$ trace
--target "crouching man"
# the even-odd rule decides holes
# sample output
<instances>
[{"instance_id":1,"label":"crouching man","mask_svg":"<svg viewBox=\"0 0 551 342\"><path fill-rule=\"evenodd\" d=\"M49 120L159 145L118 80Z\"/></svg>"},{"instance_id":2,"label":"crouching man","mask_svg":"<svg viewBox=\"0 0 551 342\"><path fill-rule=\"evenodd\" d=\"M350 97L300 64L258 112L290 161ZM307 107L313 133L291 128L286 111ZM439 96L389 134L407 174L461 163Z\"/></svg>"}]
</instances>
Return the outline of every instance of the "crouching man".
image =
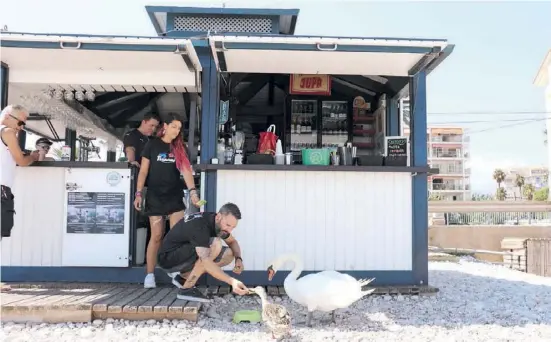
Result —
<instances>
[{"instance_id":1,"label":"crouching man","mask_svg":"<svg viewBox=\"0 0 551 342\"><path fill-rule=\"evenodd\" d=\"M221 207L218 213L201 212L188 215L179 221L174 226L164 238L158 253L158 265L172 277L172 283L180 289L177 295L178 299L201 302L209 302L209 299L198 290L195 285L200 276L206 272L215 278L232 286L234 292L239 295L245 295L249 292L246 286L238 280L227 275L221 268L235 261L234 273L239 274L243 271L243 266L240 247L237 241L231 234L241 218L241 213L238 207L232 203L227 203ZM221 239L225 241L228 247L222 245Z\"/></svg>"}]
</instances>

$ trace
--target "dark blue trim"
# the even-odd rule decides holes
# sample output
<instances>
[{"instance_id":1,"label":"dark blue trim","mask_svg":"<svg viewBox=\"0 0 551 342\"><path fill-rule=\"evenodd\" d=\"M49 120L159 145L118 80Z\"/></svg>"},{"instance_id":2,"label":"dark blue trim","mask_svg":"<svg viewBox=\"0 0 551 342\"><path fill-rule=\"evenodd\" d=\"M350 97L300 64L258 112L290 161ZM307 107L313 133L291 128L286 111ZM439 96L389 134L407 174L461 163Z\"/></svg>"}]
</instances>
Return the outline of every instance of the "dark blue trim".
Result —
<instances>
[{"instance_id":1,"label":"dark blue trim","mask_svg":"<svg viewBox=\"0 0 551 342\"><path fill-rule=\"evenodd\" d=\"M2 276L2 281L7 282L56 282L111 283L142 283L146 274L145 267L62 267L58 266L50 267L36 266L38 267L26 266L2 266L0 269ZM157 268L155 271L155 276L157 283L170 283L170 279L165 272ZM197 284L206 284L206 280L204 276Z\"/></svg>"},{"instance_id":2,"label":"dark blue trim","mask_svg":"<svg viewBox=\"0 0 551 342\"><path fill-rule=\"evenodd\" d=\"M202 68L202 102L201 125L201 163L210 164L210 160L217 155L218 123L218 116L220 96L219 91L219 75L217 71L215 62L210 48L197 48L197 53L201 62ZM217 211L216 194L216 186L217 184L216 173L205 173L204 192L205 200L207 201L206 208L207 211Z\"/></svg>"},{"instance_id":3,"label":"dark blue trim","mask_svg":"<svg viewBox=\"0 0 551 342\"><path fill-rule=\"evenodd\" d=\"M357 279L372 278L376 278L372 284L376 286L388 286L415 285L415 280L412 271L372 271L367 270L363 271L339 271L352 276ZM282 286L285 278L290 272L288 271L281 271L277 272L274 278L270 283L267 278L267 271L244 271L240 276L229 272L225 272L231 276L242 281L245 285ZM225 285L225 284L212 277L207 277L207 285ZM320 271L305 271L301 273L301 276L318 272Z\"/></svg>"},{"instance_id":4,"label":"dark blue trim","mask_svg":"<svg viewBox=\"0 0 551 342\"><path fill-rule=\"evenodd\" d=\"M181 32L175 31L174 30L174 20L175 14L171 13L167 13L166 20L166 36L169 37L174 38L174 34L176 33L180 33Z\"/></svg>"},{"instance_id":5,"label":"dark blue trim","mask_svg":"<svg viewBox=\"0 0 551 342\"><path fill-rule=\"evenodd\" d=\"M166 37L148 36L138 36L116 35L71 34L59 33L43 33L21 32L3 32L2 36L19 35L50 36L58 38L59 36L76 37L86 37L109 38L139 38L150 39L154 38L157 39ZM415 42L420 41L424 42L428 41L441 42L447 42L446 39L413 38L395 37L355 37L333 36L323 36L301 35L292 35L292 37L303 38L314 38L337 39L355 39L391 40ZM272 34L247 34L247 36L262 37L286 37L290 35ZM446 57L453 51L454 45L448 44L446 48L442 51L445 56ZM444 57L443 55L438 58ZM230 35L234 37L234 34ZM446 51L449 51L446 55Z\"/></svg>"},{"instance_id":6,"label":"dark blue trim","mask_svg":"<svg viewBox=\"0 0 551 342\"><path fill-rule=\"evenodd\" d=\"M81 43L79 50L95 50L118 51L139 51L162 52L174 52L178 48L185 50L185 47L176 45L159 45L137 44L117 44L95 43ZM59 42L26 41L1 40L0 43L1 47L25 48L42 49L62 49ZM72 47L76 45L75 43L63 43L67 47Z\"/></svg>"},{"instance_id":7,"label":"dark blue trim","mask_svg":"<svg viewBox=\"0 0 551 342\"><path fill-rule=\"evenodd\" d=\"M429 74L447 58L450 56L453 51L455 47L456 46L452 44L448 44L442 51L437 58L436 58L426 67L427 75Z\"/></svg>"},{"instance_id":8,"label":"dark blue trim","mask_svg":"<svg viewBox=\"0 0 551 342\"><path fill-rule=\"evenodd\" d=\"M0 78L0 110L4 109L8 104L9 79L9 67L6 63L2 62L0 68L0 73L1 71Z\"/></svg>"},{"instance_id":9,"label":"dark blue trim","mask_svg":"<svg viewBox=\"0 0 551 342\"><path fill-rule=\"evenodd\" d=\"M214 14L233 15L248 16L252 15L259 16L283 16L285 15L298 16L300 9L280 9L258 8L216 8L194 7L163 6L145 6L147 12L156 13L162 13L193 14Z\"/></svg>"},{"instance_id":10,"label":"dark blue trim","mask_svg":"<svg viewBox=\"0 0 551 342\"><path fill-rule=\"evenodd\" d=\"M296 51L320 51L317 46L317 44L304 44L282 43L263 43L253 42L249 43L243 42L225 42L223 45L225 49L246 50L273 50ZM388 46L366 45L337 45L337 49L333 52L363 52L386 53L402 53L425 54L430 53L433 48L429 47L403 46ZM322 48L331 48L335 45L329 44L326 46L322 46Z\"/></svg>"},{"instance_id":11,"label":"dark blue trim","mask_svg":"<svg viewBox=\"0 0 551 342\"><path fill-rule=\"evenodd\" d=\"M412 176L412 267L415 285L428 285L428 205L427 182L427 174L423 173L419 173ZM426 134L427 130L426 75L426 71L419 71L412 79L410 86L410 112L411 162L412 166L427 166L427 145Z\"/></svg>"},{"instance_id":12,"label":"dark blue trim","mask_svg":"<svg viewBox=\"0 0 551 342\"><path fill-rule=\"evenodd\" d=\"M142 283L146 274L145 267L126 267L122 268L106 267L50 267L2 266L0 270L2 275L2 281L7 282L64 282L87 283L131 283L135 284ZM367 278L375 278L373 285L378 286L388 286L415 285L412 271L341 271L358 279ZM245 271L240 275L227 273L242 281L247 285L282 286L284 278L288 275L288 271L278 271L272 282L268 281L266 271ZM165 272L157 268L155 272L155 277L158 284L170 284L170 279ZM198 281L197 285L227 285L211 277L202 276ZM313 271L304 271L302 275L313 273Z\"/></svg>"},{"instance_id":13,"label":"dark blue trim","mask_svg":"<svg viewBox=\"0 0 551 342\"><path fill-rule=\"evenodd\" d=\"M386 110L387 108L386 118L387 126L387 130L386 134L389 136L400 136L400 117L398 109L398 101L394 99L387 96L387 105Z\"/></svg>"}]
</instances>

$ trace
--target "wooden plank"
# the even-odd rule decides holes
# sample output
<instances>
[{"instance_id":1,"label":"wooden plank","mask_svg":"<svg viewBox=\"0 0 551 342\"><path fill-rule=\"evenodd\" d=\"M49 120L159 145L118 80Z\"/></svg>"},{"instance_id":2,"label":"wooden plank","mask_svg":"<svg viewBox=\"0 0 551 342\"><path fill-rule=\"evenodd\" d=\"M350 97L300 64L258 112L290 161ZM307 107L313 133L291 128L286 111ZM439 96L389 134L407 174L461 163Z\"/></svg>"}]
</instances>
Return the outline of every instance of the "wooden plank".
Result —
<instances>
[{"instance_id":1,"label":"wooden plank","mask_svg":"<svg viewBox=\"0 0 551 342\"><path fill-rule=\"evenodd\" d=\"M286 294L285 290L283 286L278 286L278 291L281 296L287 295Z\"/></svg>"},{"instance_id":2,"label":"wooden plank","mask_svg":"<svg viewBox=\"0 0 551 342\"><path fill-rule=\"evenodd\" d=\"M273 296L279 296L279 292L277 286L267 286L267 291L268 295Z\"/></svg>"},{"instance_id":3,"label":"wooden plank","mask_svg":"<svg viewBox=\"0 0 551 342\"><path fill-rule=\"evenodd\" d=\"M183 308L183 312L184 318L189 320L196 321L197 321L199 311L202 305L202 303L196 302L188 302L186 306Z\"/></svg>"},{"instance_id":4,"label":"wooden plank","mask_svg":"<svg viewBox=\"0 0 551 342\"><path fill-rule=\"evenodd\" d=\"M70 309L75 309L73 310L82 309L91 309L94 304L100 301L118 293L124 290L124 288L117 287L113 286L114 287L107 287L99 289L96 293L93 293L80 299L77 299L71 302L65 303L64 307Z\"/></svg>"},{"instance_id":5,"label":"wooden plank","mask_svg":"<svg viewBox=\"0 0 551 342\"><path fill-rule=\"evenodd\" d=\"M136 289L130 288L124 288L124 289L116 294L114 294L108 297L98 300L97 303L94 303L91 310L99 312L103 312L107 311L109 305L116 302L121 299L130 294L136 291Z\"/></svg>"},{"instance_id":6,"label":"wooden plank","mask_svg":"<svg viewBox=\"0 0 551 342\"><path fill-rule=\"evenodd\" d=\"M45 295L33 296L20 301L13 302L9 304L5 305L3 303L2 308L5 309L21 308L29 306L32 303L43 299L49 297L49 295L43 294Z\"/></svg>"},{"instance_id":7,"label":"wooden plank","mask_svg":"<svg viewBox=\"0 0 551 342\"><path fill-rule=\"evenodd\" d=\"M81 301L86 298L94 295L99 293L105 289L103 288L100 287L96 288L90 290L92 291L84 292L83 292L70 296L63 300L52 304L51 308L56 308L61 307L72 304L72 303L76 302Z\"/></svg>"},{"instance_id":8,"label":"wooden plank","mask_svg":"<svg viewBox=\"0 0 551 342\"><path fill-rule=\"evenodd\" d=\"M164 298L166 297L169 292L173 291L173 288L161 288L155 295L144 303L138 306L138 312L153 312L154 306L158 303ZM153 290L151 291L157 291L157 289Z\"/></svg>"},{"instance_id":9,"label":"wooden plank","mask_svg":"<svg viewBox=\"0 0 551 342\"><path fill-rule=\"evenodd\" d=\"M167 294L158 304L154 306L153 311L156 313L161 312L165 313L168 312L168 307L177 299L176 297L178 290L177 288L172 288Z\"/></svg>"},{"instance_id":10,"label":"wooden plank","mask_svg":"<svg viewBox=\"0 0 551 342\"><path fill-rule=\"evenodd\" d=\"M115 302L109 305L107 311L111 313L118 312L122 312L124 306L133 300L139 297L148 291L152 289L148 289L142 288L138 290L132 288L132 292L131 292L124 297L119 299Z\"/></svg>"},{"instance_id":11,"label":"wooden plank","mask_svg":"<svg viewBox=\"0 0 551 342\"><path fill-rule=\"evenodd\" d=\"M207 289L207 294L213 296L218 295L218 292L219 286L210 285Z\"/></svg>"},{"instance_id":12,"label":"wooden plank","mask_svg":"<svg viewBox=\"0 0 551 342\"><path fill-rule=\"evenodd\" d=\"M0 299L1 297L1 302L3 306L9 304L26 300L36 298L41 295L48 293L46 289L13 289L9 292L1 293Z\"/></svg>"},{"instance_id":13,"label":"wooden plank","mask_svg":"<svg viewBox=\"0 0 551 342\"><path fill-rule=\"evenodd\" d=\"M168 308L168 312L175 313L182 313L184 308L188 302L187 300L177 299L176 297L176 299Z\"/></svg>"},{"instance_id":14,"label":"wooden plank","mask_svg":"<svg viewBox=\"0 0 551 342\"><path fill-rule=\"evenodd\" d=\"M230 293L230 287L228 286L220 286L219 289L218 294L221 295L225 295Z\"/></svg>"},{"instance_id":15,"label":"wooden plank","mask_svg":"<svg viewBox=\"0 0 551 342\"><path fill-rule=\"evenodd\" d=\"M150 290L136 298L128 303L123 307L122 312L129 313L136 313L138 309L139 306L142 305L152 298L156 295L157 295L159 291L151 290Z\"/></svg>"}]
</instances>

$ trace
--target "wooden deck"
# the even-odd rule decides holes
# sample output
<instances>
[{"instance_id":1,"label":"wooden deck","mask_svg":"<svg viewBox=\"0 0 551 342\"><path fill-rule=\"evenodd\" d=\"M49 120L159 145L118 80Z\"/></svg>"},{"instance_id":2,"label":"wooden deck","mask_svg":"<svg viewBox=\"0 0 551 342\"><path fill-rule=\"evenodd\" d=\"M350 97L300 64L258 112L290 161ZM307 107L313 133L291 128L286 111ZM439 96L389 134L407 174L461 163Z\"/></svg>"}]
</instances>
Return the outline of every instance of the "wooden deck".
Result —
<instances>
[{"instance_id":1,"label":"wooden deck","mask_svg":"<svg viewBox=\"0 0 551 342\"><path fill-rule=\"evenodd\" d=\"M118 284L84 284L44 283L42 284L12 284L12 291L0 293L1 315L1 321L58 323L71 322L89 322L95 319L103 319L150 320L175 319L196 322L202 304L176 299L177 289L174 287L159 287L155 289L145 289L140 285ZM375 290L374 295L412 295L435 294L438 290L432 287L382 287ZM198 288L209 296L225 295L230 293L230 288L226 286L204 286ZM267 293L272 296L278 296L286 294L283 287L267 286Z\"/></svg>"}]
</instances>

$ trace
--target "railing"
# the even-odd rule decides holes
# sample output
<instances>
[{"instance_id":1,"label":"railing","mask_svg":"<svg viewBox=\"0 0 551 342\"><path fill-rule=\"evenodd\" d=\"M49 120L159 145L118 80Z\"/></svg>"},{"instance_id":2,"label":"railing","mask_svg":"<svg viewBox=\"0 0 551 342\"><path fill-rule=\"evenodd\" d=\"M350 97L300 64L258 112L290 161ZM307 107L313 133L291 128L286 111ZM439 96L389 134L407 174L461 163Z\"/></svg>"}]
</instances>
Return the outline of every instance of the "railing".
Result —
<instances>
[{"instance_id":1,"label":"railing","mask_svg":"<svg viewBox=\"0 0 551 342\"><path fill-rule=\"evenodd\" d=\"M441 152L433 151L432 156L432 158L461 158L462 154L460 153L451 153Z\"/></svg>"},{"instance_id":2,"label":"railing","mask_svg":"<svg viewBox=\"0 0 551 342\"><path fill-rule=\"evenodd\" d=\"M551 203L544 202L522 201L511 202L499 201L429 201L429 217L434 225L506 225L510 226L521 225L528 225L551 226Z\"/></svg>"},{"instance_id":3,"label":"railing","mask_svg":"<svg viewBox=\"0 0 551 342\"><path fill-rule=\"evenodd\" d=\"M433 185L432 190L436 190L445 191L445 190L452 191L462 191L466 188L462 185L458 185L460 184L455 185L447 184L434 184L433 182Z\"/></svg>"}]
</instances>

